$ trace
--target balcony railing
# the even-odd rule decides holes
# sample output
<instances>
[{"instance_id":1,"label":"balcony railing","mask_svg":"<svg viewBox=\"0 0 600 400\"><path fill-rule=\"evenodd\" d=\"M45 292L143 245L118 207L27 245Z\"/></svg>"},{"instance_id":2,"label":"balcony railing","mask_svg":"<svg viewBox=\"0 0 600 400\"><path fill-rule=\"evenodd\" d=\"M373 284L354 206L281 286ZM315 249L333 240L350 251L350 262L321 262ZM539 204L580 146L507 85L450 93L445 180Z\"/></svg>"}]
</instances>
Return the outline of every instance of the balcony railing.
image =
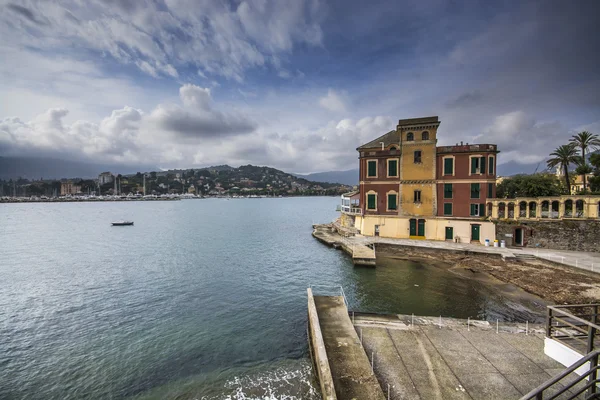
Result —
<instances>
[{"instance_id":1,"label":"balcony railing","mask_svg":"<svg viewBox=\"0 0 600 400\"><path fill-rule=\"evenodd\" d=\"M341 206L341 211L347 214L356 215L361 215L362 213L362 211L360 207L356 206Z\"/></svg>"},{"instance_id":2,"label":"balcony railing","mask_svg":"<svg viewBox=\"0 0 600 400\"><path fill-rule=\"evenodd\" d=\"M600 335L600 326L597 325L599 304L585 304L581 305L572 305L548 306L548 311L546 333L546 337L556 340L565 345L582 354L586 354L596 350L597 339Z\"/></svg>"}]
</instances>

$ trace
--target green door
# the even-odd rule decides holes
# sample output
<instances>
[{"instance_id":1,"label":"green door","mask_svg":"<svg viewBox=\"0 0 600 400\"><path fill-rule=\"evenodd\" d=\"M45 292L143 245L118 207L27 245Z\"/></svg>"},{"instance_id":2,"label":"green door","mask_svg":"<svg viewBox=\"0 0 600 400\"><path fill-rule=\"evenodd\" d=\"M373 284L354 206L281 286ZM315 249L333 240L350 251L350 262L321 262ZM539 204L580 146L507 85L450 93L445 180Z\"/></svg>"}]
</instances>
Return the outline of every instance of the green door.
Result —
<instances>
[{"instance_id":1,"label":"green door","mask_svg":"<svg viewBox=\"0 0 600 400\"><path fill-rule=\"evenodd\" d=\"M417 220L415 219L410 219L410 236L416 236L417 234Z\"/></svg>"},{"instance_id":2,"label":"green door","mask_svg":"<svg viewBox=\"0 0 600 400\"><path fill-rule=\"evenodd\" d=\"M425 220L423 219L419 219L418 222L418 236L425 236Z\"/></svg>"},{"instance_id":3,"label":"green door","mask_svg":"<svg viewBox=\"0 0 600 400\"><path fill-rule=\"evenodd\" d=\"M476 224L472 224L474 225L471 225L471 240L474 241L479 241L480 239L480 225Z\"/></svg>"},{"instance_id":4,"label":"green door","mask_svg":"<svg viewBox=\"0 0 600 400\"><path fill-rule=\"evenodd\" d=\"M446 227L445 230L445 239L448 240L453 240L454 235L453 234L453 227Z\"/></svg>"}]
</instances>

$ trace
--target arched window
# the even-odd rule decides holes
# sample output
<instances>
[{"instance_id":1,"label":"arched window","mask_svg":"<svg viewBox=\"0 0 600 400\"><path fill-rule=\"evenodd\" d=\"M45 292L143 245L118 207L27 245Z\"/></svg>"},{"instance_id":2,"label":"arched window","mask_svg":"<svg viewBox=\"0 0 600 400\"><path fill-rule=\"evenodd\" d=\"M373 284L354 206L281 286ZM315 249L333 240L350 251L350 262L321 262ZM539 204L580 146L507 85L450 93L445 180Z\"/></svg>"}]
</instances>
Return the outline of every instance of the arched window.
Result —
<instances>
[{"instance_id":1,"label":"arched window","mask_svg":"<svg viewBox=\"0 0 600 400\"><path fill-rule=\"evenodd\" d=\"M428 131L424 131L423 133L422 131L422 139L423 141L428 140L429 140L429 133Z\"/></svg>"},{"instance_id":2,"label":"arched window","mask_svg":"<svg viewBox=\"0 0 600 400\"><path fill-rule=\"evenodd\" d=\"M410 133L407 133L406 140L409 141L414 141L414 134L412 132L408 132Z\"/></svg>"}]
</instances>

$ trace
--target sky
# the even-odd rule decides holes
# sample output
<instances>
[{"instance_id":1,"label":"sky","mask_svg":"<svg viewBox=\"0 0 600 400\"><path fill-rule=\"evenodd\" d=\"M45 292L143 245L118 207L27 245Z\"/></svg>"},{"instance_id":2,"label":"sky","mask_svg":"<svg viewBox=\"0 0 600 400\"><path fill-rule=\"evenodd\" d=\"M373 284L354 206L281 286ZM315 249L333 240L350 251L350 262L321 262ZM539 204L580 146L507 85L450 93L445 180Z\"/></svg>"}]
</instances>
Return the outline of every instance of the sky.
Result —
<instances>
[{"instance_id":1,"label":"sky","mask_svg":"<svg viewBox=\"0 0 600 400\"><path fill-rule=\"evenodd\" d=\"M214 165L266 165L292 172L306 173L357 168L357 147L395 128L399 119L439 115L438 144L473 143L497 143L501 152L497 163L524 169L544 161L550 152L582 129L600 133L600 0L547 1L323 0L94 0L32 1L0 0L0 156L30 156L167 168L190 168Z\"/></svg>"}]
</instances>

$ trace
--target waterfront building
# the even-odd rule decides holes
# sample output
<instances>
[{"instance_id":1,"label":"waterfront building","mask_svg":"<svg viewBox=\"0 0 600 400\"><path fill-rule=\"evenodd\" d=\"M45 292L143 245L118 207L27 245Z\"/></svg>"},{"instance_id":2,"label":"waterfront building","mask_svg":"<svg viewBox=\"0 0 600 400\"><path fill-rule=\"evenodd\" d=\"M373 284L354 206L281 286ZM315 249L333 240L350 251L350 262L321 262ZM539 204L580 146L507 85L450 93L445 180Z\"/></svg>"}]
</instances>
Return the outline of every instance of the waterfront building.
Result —
<instances>
[{"instance_id":1,"label":"waterfront building","mask_svg":"<svg viewBox=\"0 0 600 400\"><path fill-rule=\"evenodd\" d=\"M76 184L71 181L64 181L66 182L61 182L61 196L70 195L81 194L81 186Z\"/></svg>"},{"instance_id":2,"label":"waterfront building","mask_svg":"<svg viewBox=\"0 0 600 400\"><path fill-rule=\"evenodd\" d=\"M445 240L464 242L482 242L486 239L493 240L495 236L494 224L485 220L486 200L495 194L496 180L497 146L493 144L458 144L454 146L437 146L439 120L437 116L399 120L397 128L359 147L359 174L358 207L342 208L342 224L356 228L362 235L402 238ZM358 194L350 194L341 200L350 200Z\"/></svg>"},{"instance_id":3,"label":"waterfront building","mask_svg":"<svg viewBox=\"0 0 600 400\"><path fill-rule=\"evenodd\" d=\"M114 180L114 176L112 173L108 172L104 172L98 175L98 184L101 186L105 184L112 183Z\"/></svg>"}]
</instances>

